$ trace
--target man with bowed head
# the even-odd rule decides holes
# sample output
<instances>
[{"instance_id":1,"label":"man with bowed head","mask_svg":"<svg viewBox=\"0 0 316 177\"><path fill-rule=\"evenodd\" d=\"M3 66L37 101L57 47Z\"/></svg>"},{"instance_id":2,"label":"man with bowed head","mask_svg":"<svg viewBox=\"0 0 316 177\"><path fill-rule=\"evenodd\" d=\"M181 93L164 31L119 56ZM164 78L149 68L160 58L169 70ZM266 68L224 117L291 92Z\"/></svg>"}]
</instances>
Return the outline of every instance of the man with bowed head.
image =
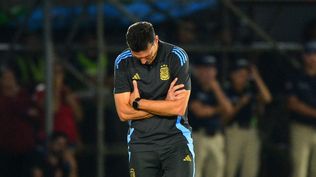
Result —
<instances>
[{"instance_id":1,"label":"man with bowed head","mask_svg":"<svg viewBox=\"0 0 316 177\"><path fill-rule=\"evenodd\" d=\"M138 22L131 25L128 29L126 34L126 38L128 49L125 50L116 58L114 68L114 95L117 112L120 120L129 122L129 130L127 139L128 143L129 160L130 168L130 176L145 177L194 177L194 160L193 141L191 137L191 128L188 123L187 110L187 106L190 94L191 85L191 81L189 73L189 62L188 57L185 51L179 47L160 40L153 27L151 23L147 22Z\"/></svg>"}]
</instances>

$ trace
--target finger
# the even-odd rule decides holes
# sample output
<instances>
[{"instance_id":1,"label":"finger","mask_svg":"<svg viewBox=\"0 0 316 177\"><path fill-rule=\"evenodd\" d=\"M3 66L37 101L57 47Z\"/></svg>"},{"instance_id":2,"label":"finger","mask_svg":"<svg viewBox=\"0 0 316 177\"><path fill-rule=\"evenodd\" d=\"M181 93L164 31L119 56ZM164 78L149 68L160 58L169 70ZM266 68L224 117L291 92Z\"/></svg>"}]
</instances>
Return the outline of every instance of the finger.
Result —
<instances>
[{"instance_id":1,"label":"finger","mask_svg":"<svg viewBox=\"0 0 316 177\"><path fill-rule=\"evenodd\" d=\"M134 92L135 95L137 97L135 98L140 97L139 89L138 88L138 84L136 80L134 80L133 82Z\"/></svg>"},{"instance_id":2,"label":"finger","mask_svg":"<svg viewBox=\"0 0 316 177\"><path fill-rule=\"evenodd\" d=\"M171 91L171 90L174 86L176 84L177 78L175 78L171 83L169 88L168 91L168 92Z\"/></svg>"},{"instance_id":3,"label":"finger","mask_svg":"<svg viewBox=\"0 0 316 177\"><path fill-rule=\"evenodd\" d=\"M182 93L182 94L177 95L174 97L176 100L183 99L185 96L186 95Z\"/></svg>"},{"instance_id":4,"label":"finger","mask_svg":"<svg viewBox=\"0 0 316 177\"><path fill-rule=\"evenodd\" d=\"M185 97L187 95L184 93L185 91L182 92L174 96L174 98L178 100L179 99L181 99Z\"/></svg>"},{"instance_id":5,"label":"finger","mask_svg":"<svg viewBox=\"0 0 316 177\"><path fill-rule=\"evenodd\" d=\"M134 91L137 91L138 93L138 88L137 81L135 80L133 80L133 83Z\"/></svg>"},{"instance_id":6,"label":"finger","mask_svg":"<svg viewBox=\"0 0 316 177\"><path fill-rule=\"evenodd\" d=\"M186 96L182 95L178 95L180 96L176 96L175 99L176 100L180 100L184 98Z\"/></svg>"},{"instance_id":7,"label":"finger","mask_svg":"<svg viewBox=\"0 0 316 177\"><path fill-rule=\"evenodd\" d=\"M178 79L179 78L175 78L171 83L169 89L169 90L173 88L176 83Z\"/></svg>"},{"instance_id":8,"label":"finger","mask_svg":"<svg viewBox=\"0 0 316 177\"><path fill-rule=\"evenodd\" d=\"M180 84L175 86L171 89L174 91L178 91L176 90L180 89L184 88L184 84Z\"/></svg>"},{"instance_id":9,"label":"finger","mask_svg":"<svg viewBox=\"0 0 316 177\"><path fill-rule=\"evenodd\" d=\"M180 95L181 94L185 93L186 90L184 89L180 89L182 90L178 90L173 94L176 96Z\"/></svg>"}]
</instances>

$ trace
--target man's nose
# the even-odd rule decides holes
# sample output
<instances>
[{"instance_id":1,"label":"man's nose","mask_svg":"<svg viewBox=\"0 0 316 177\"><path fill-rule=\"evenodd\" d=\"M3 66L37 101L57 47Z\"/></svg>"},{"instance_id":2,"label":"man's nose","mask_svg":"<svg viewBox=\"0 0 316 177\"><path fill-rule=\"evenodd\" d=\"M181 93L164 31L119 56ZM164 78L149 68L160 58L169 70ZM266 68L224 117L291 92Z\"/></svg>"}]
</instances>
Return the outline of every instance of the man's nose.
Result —
<instances>
[{"instance_id":1,"label":"man's nose","mask_svg":"<svg viewBox=\"0 0 316 177\"><path fill-rule=\"evenodd\" d=\"M147 60L146 58L142 58L141 61L142 64L146 64Z\"/></svg>"}]
</instances>

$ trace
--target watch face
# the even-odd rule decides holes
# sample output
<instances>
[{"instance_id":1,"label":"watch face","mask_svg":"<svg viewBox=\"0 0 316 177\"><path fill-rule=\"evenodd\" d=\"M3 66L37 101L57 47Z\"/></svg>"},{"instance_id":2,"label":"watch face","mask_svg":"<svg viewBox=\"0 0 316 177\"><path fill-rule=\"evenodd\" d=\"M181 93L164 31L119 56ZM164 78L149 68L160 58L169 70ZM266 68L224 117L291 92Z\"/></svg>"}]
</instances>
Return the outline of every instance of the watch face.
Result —
<instances>
[{"instance_id":1,"label":"watch face","mask_svg":"<svg viewBox=\"0 0 316 177\"><path fill-rule=\"evenodd\" d=\"M137 101L133 101L133 107L134 109L138 109L138 102Z\"/></svg>"}]
</instances>

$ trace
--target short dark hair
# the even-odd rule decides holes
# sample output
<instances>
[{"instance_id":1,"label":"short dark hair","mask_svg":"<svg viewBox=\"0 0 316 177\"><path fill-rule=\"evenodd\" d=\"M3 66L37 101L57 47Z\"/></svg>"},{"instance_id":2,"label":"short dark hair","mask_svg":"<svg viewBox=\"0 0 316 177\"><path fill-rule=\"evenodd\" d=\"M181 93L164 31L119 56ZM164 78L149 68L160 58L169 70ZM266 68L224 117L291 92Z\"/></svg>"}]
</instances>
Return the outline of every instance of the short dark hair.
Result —
<instances>
[{"instance_id":1,"label":"short dark hair","mask_svg":"<svg viewBox=\"0 0 316 177\"><path fill-rule=\"evenodd\" d=\"M126 41L129 48L133 51L137 52L142 51L147 49L148 45L148 43L153 43L154 41L155 36L155 32L152 24L148 22L142 21L144 22L137 22L131 25L128 29L126 35Z\"/></svg>"}]
</instances>

